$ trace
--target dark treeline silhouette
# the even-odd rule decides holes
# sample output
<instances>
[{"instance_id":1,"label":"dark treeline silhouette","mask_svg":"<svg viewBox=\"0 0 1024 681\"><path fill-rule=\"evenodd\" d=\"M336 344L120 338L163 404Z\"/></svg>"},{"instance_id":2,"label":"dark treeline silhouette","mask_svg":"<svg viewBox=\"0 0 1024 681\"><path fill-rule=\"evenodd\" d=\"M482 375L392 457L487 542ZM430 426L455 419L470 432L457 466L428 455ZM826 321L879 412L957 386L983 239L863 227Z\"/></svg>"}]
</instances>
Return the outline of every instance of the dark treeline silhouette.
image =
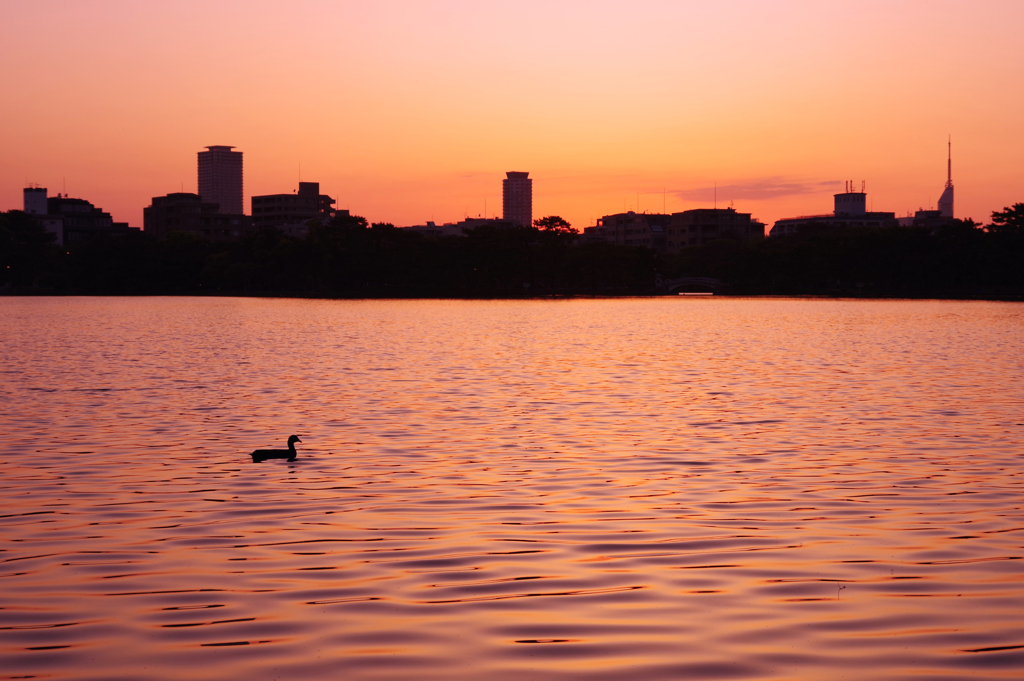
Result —
<instances>
[{"instance_id":1,"label":"dark treeline silhouette","mask_svg":"<svg viewBox=\"0 0 1024 681\"><path fill-rule=\"evenodd\" d=\"M524 297L558 295L643 295L671 292L657 282L683 277L708 277L722 280L725 293L743 295L843 295L881 297L1024 298L1024 203L993 214L993 222L985 228L967 219L937 230L912 228L836 229L813 225L798 235L751 241L724 239L673 254L658 253L645 248L586 242L566 221L551 215L526 228L501 222L477 227L462 237L433 237L348 215L311 225L306 237L289 237L274 229L264 229L236 243L217 243L183 233L172 233L160 241L142 232L84 240L60 247L34 218L18 210L0 214L0 289L9 293L79 294L266 295L341 297Z\"/></svg>"}]
</instances>

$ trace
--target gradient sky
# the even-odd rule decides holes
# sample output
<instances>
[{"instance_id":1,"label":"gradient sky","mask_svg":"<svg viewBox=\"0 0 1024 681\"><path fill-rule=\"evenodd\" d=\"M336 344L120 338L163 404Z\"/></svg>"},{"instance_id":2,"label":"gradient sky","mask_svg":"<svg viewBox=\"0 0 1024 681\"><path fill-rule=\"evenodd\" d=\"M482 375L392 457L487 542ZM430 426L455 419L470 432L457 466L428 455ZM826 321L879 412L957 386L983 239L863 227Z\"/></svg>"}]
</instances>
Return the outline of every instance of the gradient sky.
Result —
<instances>
[{"instance_id":1,"label":"gradient sky","mask_svg":"<svg viewBox=\"0 0 1024 681\"><path fill-rule=\"evenodd\" d=\"M481 1L173 0L0 0L0 210L21 208L21 190L27 181L85 198L138 227L151 197L177 191L196 191L196 152L213 143L233 145L245 153L245 206L253 194L292 192L301 176L367 219L406 225L500 212L503 171L526 170L534 179L534 217L559 213L580 228L622 208L669 212L711 205L716 183L718 200L770 223L781 217L832 211L832 195L848 180L866 181L870 207L899 213L934 206L945 181L946 139L952 133L958 216L987 222L990 212L1024 199L1024 40L1024 3L1019 0L756 1L558 0Z\"/></svg>"}]
</instances>

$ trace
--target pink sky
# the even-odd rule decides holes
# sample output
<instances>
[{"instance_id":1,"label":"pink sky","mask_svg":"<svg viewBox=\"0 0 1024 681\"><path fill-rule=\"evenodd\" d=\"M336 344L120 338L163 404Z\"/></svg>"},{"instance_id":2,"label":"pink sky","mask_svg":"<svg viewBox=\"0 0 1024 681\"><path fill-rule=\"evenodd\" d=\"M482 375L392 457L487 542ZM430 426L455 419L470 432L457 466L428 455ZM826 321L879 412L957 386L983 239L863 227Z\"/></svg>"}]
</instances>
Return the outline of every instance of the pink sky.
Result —
<instances>
[{"instance_id":1,"label":"pink sky","mask_svg":"<svg viewBox=\"0 0 1024 681\"><path fill-rule=\"evenodd\" d=\"M501 181L506 170L527 170L534 179L534 215L561 214L579 228L622 208L669 212L710 205L716 182L719 207L730 204L767 222L790 215L827 212L845 180L866 181L870 206L899 213L934 205L945 181L946 138L953 134L957 216L987 221L990 212L1024 200L1024 44L1015 33L1024 25L1024 3L1016 0L706 1L382 1L366 2L223 0L156 2L100 0L37 0L0 3L0 210L21 208L21 190L27 181L89 200L137 227L152 196L196 188L196 152L208 145L228 143L245 153L245 208L252 194L292 192L301 176L367 219L404 225L458 220L468 215L500 213Z\"/></svg>"}]
</instances>

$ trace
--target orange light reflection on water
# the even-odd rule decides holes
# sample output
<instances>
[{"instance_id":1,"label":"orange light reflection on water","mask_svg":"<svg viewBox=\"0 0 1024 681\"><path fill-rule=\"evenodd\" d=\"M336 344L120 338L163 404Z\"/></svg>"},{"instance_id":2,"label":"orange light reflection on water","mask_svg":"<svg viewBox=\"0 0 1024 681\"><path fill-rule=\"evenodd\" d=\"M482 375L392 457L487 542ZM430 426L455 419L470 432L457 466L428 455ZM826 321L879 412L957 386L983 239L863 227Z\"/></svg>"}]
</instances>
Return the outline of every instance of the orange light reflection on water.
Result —
<instances>
[{"instance_id":1,"label":"orange light reflection on water","mask_svg":"<svg viewBox=\"0 0 1024 681\"><path fill-rule=\"evenodd\" d=\"M148 676L163 678L544 679L699 678L788 679L946 677L1014 678L1024 666L1021 470L1020 374L1024 306L1003 303L797 300L347 301L0 298L7 336L3 415L10 434L1 482L0 666L11 674L76 679ZM249 450L282 444L292 432L302 435L298 461L252 464Z\"/></svg>"}]
</instances>

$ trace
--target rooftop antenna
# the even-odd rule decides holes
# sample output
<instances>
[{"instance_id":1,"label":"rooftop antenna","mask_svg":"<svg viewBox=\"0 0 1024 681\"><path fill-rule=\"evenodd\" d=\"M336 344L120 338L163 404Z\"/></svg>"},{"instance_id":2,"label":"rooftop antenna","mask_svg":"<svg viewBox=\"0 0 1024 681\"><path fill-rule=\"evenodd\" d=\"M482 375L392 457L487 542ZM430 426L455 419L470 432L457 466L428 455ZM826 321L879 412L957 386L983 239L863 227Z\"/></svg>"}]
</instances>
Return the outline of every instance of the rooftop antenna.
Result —
<instances>
[{"instance_id":1,"label":"rooftop antenna","mask_svg":"<svg viewBox=\"0 0 1024 681\"><path fill-rule=\"evenodd\" d=\"M866 193L866 180L862 180L861 193Z\"/></svg>"},{"instance_id":2,"label":"rooftop antenna","mask_svg":"<svg viewBox=\"0 0 1024 681\"><path fill-rule=\"evenodd\" d=\"M714 208L717 209L717 181L715 181L714 186Z\"/></svg>"},{"instance_id":3,"label":"rooftop antenna","mask_svg":"<svg viewBox=\"0 0 1024 681\"><path fill-rule=\"evenodd\" d=\"M666 213L666 189L663 185L663 214Z\"/></svg>"}]
</instances>

